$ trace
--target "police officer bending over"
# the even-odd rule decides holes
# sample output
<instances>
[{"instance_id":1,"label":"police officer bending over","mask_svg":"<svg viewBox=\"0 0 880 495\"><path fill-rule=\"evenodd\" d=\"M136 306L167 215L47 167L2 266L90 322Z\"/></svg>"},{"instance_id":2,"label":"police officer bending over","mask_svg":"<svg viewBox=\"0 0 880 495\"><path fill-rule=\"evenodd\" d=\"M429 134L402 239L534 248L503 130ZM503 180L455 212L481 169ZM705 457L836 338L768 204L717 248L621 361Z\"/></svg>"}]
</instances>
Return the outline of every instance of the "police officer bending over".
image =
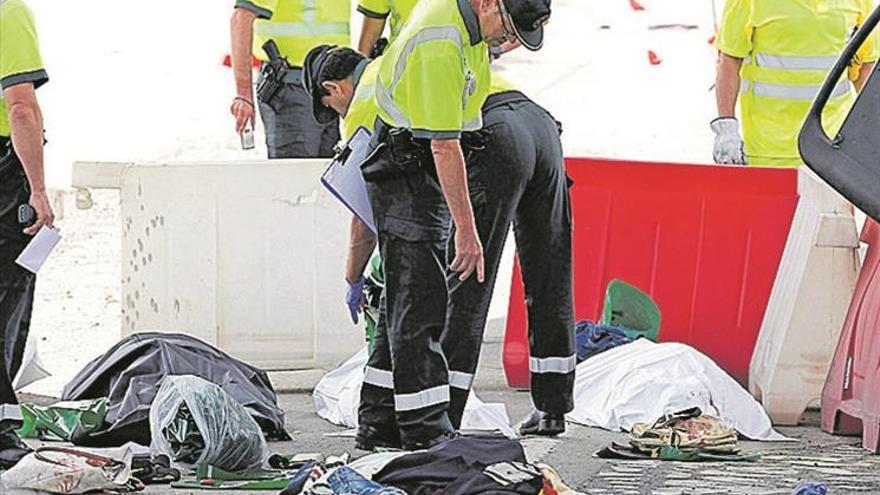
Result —
<instances>
[{"instance_id":1,"label":"police officer bending over","mask_svg":"<svg viewBox=\"0 0 880 495\"><path fill-rule=\"evenodd\" d=\"M419 5L398 39L380 60L365 68L378 64L374 101L379 114L374 137L378 146L374 157L363 168L379 231L379 242L385 265L386 289L375 350L368 363L360 413L358 447L370 449L380 446L414 448L428 446L445 438L458 424L449 417L450 386L463 386L460 376L449 373L440 343L446 318L446 284L443 267L448 260L459 284L476 270L478 286L483 281L482 246L474 236L475 229L459 142L461 132L482 128L480 109L489 89L488 48L482 40L498 45L518 30L533 50L540 47L540 27L549 15L549 5L539 2L507 0L505 6L496 0L475 1L431 0ZM339 88L343 99L353 92L356 107L371 80L362 74L352 77L341 71L341 83L316 76L324 98L315 99L338 110L342 108L333 92ZM454 248L456 255L445 261L446 218L444 193L455 223Z\"/></svg>"}]
</instances>

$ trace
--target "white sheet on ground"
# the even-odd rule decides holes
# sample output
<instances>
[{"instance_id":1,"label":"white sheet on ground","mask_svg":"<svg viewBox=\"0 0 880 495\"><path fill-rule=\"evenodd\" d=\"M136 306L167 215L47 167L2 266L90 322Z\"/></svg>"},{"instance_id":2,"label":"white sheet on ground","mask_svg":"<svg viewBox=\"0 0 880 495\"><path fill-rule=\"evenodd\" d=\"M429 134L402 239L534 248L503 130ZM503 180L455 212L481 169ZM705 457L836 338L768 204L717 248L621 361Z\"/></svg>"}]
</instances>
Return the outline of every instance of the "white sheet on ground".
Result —
<instances>
[{"instance_id":1,"label":"white sheet on ground","mask_svg":"<svg viewBox=\"0 0 880 495\"><path fill-rule=\"evenodd\" d=\"M357 413L366 362L368 357L367 349L365 348L339 367L327 373L320 381L314 390L313 397L317 414L321 417L336 425L352 428L357 427L358 417ZM461 430L497 431L512 439L516 436L511 426L505 405L498 403L485 404L471 391L462 422Z\"/></svg>"},{"instance_id":2,"label":"white sheet on ground","mask_svg":"<svg viewBox=\"0 0 880 495\"><path fill-rule=\"evenodd\" d=\"M656 344L645 339L612 349L590 358L578 365L575 383L575 409L566 416L569 421L589 426L596 426L615 431L624 430L629 431L634 424L640 422L651 423L665 414L696 406L708 414L717 416L744 436L754 440L771 441L790 440L773 430L770 419L757 401L733 379L709 358L687 345L676 343L664 343Z\"/></svg>"}]
</instances>

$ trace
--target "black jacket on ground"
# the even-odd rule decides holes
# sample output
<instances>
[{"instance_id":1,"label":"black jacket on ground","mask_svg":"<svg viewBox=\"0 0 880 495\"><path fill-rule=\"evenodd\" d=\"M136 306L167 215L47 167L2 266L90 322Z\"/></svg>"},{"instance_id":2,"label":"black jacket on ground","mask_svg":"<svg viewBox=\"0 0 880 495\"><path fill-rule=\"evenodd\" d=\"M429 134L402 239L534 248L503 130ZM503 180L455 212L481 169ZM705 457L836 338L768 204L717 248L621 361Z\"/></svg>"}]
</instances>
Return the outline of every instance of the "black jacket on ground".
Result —
<instances>
[{"instance_id":1,"label":"black jacket on ground","mask_svg":"<svg viewBox=\"0 0 880 495\"><path fill-rule=\"evenodd\" d=\"M465 436L452 439L428 450L405 455L392 461L373 477L373 481L400 488L412 495L424 495L441 493L445 495L512 494L537 495L543 487L543 478L538 468L527 463L522 446L518 442L499 436Z\"/></svg>"}]
</instances>

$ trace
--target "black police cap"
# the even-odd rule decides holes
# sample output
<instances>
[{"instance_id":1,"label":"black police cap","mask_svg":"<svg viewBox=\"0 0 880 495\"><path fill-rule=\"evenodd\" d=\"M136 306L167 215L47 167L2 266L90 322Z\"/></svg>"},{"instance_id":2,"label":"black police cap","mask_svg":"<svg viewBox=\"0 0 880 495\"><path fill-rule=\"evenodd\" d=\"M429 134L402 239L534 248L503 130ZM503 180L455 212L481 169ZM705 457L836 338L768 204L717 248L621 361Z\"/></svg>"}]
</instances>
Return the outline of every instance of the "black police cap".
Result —
<instances>
[{"instance_id":1,"label":"black police cap","mask_svg":"<svg viewBox=\"0 0 880 495\"><path fill-rule=\"evenodd\" d=\"M502 0L515 31L516 36L523 46L530 50L535 51L539 50L543 45L544 31L543 25L549 19L551 12L551 0Z\"/></svg>"},{"instance_id":2,"label":"black police cap","mask_svg":"<svg viewBox=\"0 0 880 495\"><path fill-rule=\"evenodd\" d=\"M328 53L338 47L330 45L319 45L308 52L303 65L303 72L302 83L305 90L312 98L313 115L316 121L321 124L328 124L338 117L336 111L324 105L321 101L322 93L322 83L326 81L321 79L321 74L328 58Z\"/></svg>"}]
</instances>

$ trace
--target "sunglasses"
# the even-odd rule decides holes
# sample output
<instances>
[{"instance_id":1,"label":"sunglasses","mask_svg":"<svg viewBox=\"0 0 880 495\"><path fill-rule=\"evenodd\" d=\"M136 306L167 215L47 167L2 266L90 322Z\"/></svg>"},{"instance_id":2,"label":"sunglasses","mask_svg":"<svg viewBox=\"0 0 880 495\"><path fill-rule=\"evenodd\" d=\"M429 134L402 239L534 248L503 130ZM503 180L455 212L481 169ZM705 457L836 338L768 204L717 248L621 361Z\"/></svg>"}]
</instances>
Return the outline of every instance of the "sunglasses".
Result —
<instances>
[{"instance_id":1,"label":"sunglasses","mask_svg":"<svg viewBox=\"0 0 880 495\"><path fill-rule=\"evenodd\" d=\"M515 28L512 26L512 22L504 4L503 0L497 0L499 15L501 19L502 38L506 41L513 42L517 40Z\"/></svg>"}]
</instances>

